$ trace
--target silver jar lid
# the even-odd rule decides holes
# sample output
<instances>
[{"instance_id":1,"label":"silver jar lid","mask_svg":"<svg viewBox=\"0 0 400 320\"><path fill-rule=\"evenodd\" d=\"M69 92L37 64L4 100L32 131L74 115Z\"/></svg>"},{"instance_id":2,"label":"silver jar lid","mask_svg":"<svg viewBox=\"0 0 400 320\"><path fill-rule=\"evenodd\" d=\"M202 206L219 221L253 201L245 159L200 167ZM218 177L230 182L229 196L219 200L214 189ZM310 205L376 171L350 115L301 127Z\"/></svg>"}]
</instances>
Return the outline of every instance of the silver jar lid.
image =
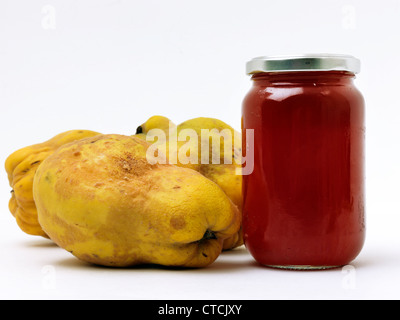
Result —
<instances>
[{"instance_id":1,"label":"silver jar lid","mask_svg":"<svg viewBox=\"0 0 400 320\"><path fill-rule=\"evenodd\" d=\"M326 54L305 54L307 55L285 56L264 56L255 58L248 62L246 66L246 73L249 75L264 72L281 72L304 71L347 71L356 74L360 72L360 60L350 55Z\"/></svg>"}]
</instances>

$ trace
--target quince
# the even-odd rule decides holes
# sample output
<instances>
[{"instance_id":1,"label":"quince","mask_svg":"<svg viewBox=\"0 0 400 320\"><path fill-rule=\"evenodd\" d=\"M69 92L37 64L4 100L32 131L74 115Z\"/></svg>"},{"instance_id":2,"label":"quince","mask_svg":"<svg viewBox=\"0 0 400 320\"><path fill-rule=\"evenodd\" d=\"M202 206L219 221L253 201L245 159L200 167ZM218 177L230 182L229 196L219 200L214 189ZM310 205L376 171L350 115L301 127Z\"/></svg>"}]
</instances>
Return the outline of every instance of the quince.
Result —
<instances>
[{"instance_id":1,"label":"quince","mask_svg":"<svg viewBox=\"0 0 400 320\"><path fill-rule=\"evenodd\" d=\"M120 135L99 135L62 146L54 153L43 161L36 173L33 190L40 224L48 236L57 244L83 261L104 266L123 267L144 264L153 264L184 267L204 267L214 262L222 251L224 241L238 232L241 221L240 212L219 186L196 171L168 164L149 164L147 152L149 144L139 138Z\"/></svg>"}]
</instances>

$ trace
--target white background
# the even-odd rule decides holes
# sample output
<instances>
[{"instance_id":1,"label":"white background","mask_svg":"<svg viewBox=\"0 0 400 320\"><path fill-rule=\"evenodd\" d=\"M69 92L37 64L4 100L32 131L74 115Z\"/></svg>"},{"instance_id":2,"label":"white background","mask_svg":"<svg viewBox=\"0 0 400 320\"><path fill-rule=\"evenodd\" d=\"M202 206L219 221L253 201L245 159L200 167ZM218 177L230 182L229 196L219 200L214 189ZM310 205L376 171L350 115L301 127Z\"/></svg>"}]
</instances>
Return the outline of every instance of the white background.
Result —
<instances>
[{"instance_id":1,"label":"white background","mask_svg":"<svg viewBox=\"0 0 400 320\"><path fill-rule=\"evenodd\" d=\"M172 270L165 268L135 268L118 270L89 266L43 239L26 235L19 230L7 208L10 190L4 169L0 177L0 299L298 299L400 299L400 198L399 194L400 164L399 140L400 100L400 0L367 1L363 0L307 0L303 1L233 0L145 0L0 0L0 122L1 138L0 159L3 164L8 155L19 148L46 140L58 133L72 129L90 129L105 133L133 134L137 126L156 113L170 117L175 123L199 116L216 117L240 129L241 101L250 87L250 81L244 71L245 63L254 56L278 54L317 53L349 53L361 59L362 71L356 81L367 102L367 210L368 234L365 248L350 269L303 273L273 270L259 267L243 248L224 254L210 267L202 270Z\"/></svg>"}]
</instances>

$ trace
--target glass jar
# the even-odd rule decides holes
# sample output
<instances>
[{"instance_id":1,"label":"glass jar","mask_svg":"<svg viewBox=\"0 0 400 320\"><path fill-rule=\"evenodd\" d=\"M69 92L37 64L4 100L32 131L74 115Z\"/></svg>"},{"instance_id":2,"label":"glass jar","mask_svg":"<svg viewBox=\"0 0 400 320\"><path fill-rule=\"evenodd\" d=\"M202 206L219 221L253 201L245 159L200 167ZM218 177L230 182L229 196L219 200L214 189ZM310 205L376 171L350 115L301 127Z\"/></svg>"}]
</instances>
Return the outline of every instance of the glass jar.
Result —
<instances>
[{"instance_id":1,"label":"glass jar","mask_svg":"<svg viewBox=\"0 0 400 320\"><path fill-rule=\"evenodd\" d=\"M327 269L347 265L359 255L365 241L364 148L365 132L364 99L352 82L360 68L360 61L351 56L339 55L307 55L291 57L262 57L251 60L247 65L247 74L252 75L253 85L244 100L242 114L243 150L247 150L246 131L251 130L254 137L254 165L253 174L243 176L243 233L245 245L253 257L262 265L288 269Z\"/></svg>"}]
</instances>

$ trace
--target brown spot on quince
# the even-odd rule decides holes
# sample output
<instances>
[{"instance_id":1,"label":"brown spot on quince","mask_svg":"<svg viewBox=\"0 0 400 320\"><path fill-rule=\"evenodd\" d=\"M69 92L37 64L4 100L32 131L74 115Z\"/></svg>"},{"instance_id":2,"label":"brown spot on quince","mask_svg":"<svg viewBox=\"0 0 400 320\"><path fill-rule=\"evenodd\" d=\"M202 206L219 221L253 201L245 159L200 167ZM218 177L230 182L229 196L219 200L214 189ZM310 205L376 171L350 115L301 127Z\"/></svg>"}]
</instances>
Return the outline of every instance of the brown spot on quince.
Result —
<instances>
[{"instance_id":1,"label":"brown spot on quince","mask_svg":"<svg viewBox=\"0 0 400 320\"><path fill-rule=\"evenodd\" d=\"M175 216L177 217L172 217L170 221L170 225L175 229L178 230L182 229L186 226L186 222L185 219L181 216Z\"/></svg>"}]
</instances>

